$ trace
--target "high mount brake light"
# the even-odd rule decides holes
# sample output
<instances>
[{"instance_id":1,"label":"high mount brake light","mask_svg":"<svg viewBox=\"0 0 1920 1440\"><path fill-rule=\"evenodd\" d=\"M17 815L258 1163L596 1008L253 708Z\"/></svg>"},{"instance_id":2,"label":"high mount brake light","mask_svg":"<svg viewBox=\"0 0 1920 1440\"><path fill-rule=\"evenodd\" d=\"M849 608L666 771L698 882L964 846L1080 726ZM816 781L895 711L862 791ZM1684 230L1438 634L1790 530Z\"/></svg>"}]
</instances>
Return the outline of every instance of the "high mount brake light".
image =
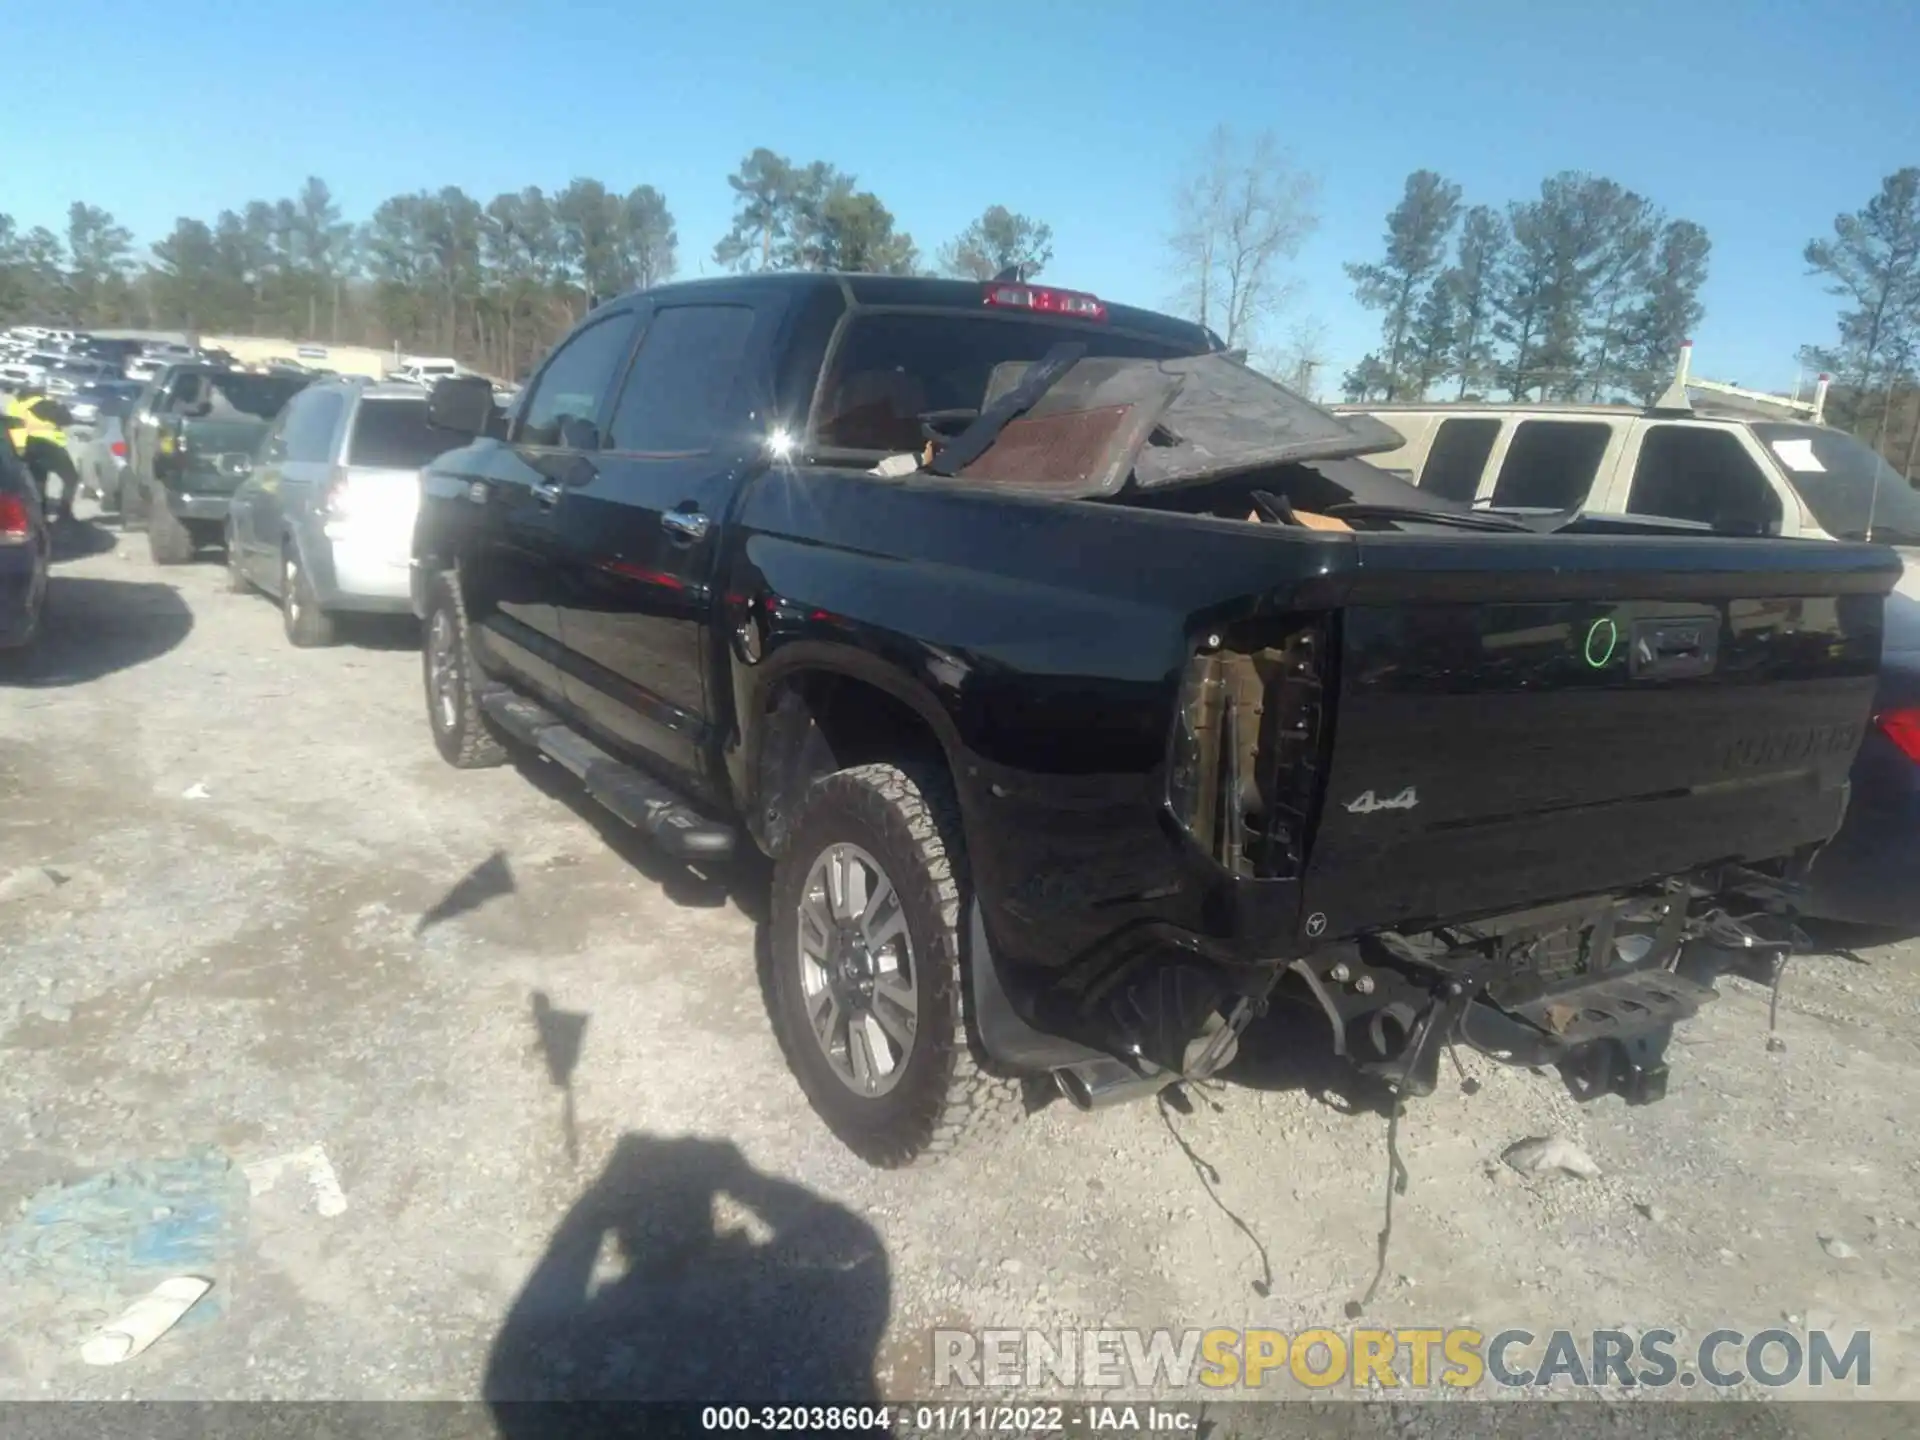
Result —
<instances>
[{"instance_id":1,"label":"high mount brake light","mask_svg":"<svg viewBox=\"0 0 1920 1440\"><path fill-rule=\"evenodd\" d=\"M990 307L1028 310L1103 322L1107 317L1107 309L1103 302L1091 294L1033 286L1025 284L990 283L985 287L984 303Z\"/></svg>"},{"instance_id":2,"label":"high mount brake light","mask_svg":"<svg viewBox=\"0 0 1920 1440\"><path fill-rule=\"evenodd\" d=\"M1910 760L1920 764L1920 707L1910 707L1883 712L1875 717L1875 723Z\"/></svg>"}]
</instances>

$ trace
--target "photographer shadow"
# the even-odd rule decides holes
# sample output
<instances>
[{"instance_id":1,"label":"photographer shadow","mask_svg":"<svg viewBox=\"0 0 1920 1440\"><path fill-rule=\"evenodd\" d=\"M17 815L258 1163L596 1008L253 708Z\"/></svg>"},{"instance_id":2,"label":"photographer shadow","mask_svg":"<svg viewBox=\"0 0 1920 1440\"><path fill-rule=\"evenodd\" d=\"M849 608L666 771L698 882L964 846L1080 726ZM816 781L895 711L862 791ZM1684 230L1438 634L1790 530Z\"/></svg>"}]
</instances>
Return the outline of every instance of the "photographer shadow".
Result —
<instances>
[{"instance_id":1,"label":"photographer shadow","mask_svg":"<svg viewBox=\"0 0 1920 1440\"><path fill-rule=\"evenodd\" d=\"M661 1415L646 1416L633 1402L870 1405L879 1403L874 1364L891 1309L889 1267L880 1236L853 1213L798 1185L756 1171L729 1141L629 1134L621 1138L605 1170L567 1213L503 1323L490 1352L483 1390L502 1438L513 1440L592 1434L661 1433Z\"/></svg>"}]
</instances>

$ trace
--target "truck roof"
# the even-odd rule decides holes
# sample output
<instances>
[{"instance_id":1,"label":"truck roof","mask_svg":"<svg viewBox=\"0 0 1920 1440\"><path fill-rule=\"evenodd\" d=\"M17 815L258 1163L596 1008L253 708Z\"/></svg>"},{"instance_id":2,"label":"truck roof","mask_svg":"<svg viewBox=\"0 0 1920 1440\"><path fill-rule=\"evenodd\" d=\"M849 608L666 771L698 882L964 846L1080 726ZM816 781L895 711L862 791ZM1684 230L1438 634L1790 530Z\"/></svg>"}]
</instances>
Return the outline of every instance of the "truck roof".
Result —
<instances>
[{"instance_id":1,"label":"truck roof","mask_svg":"<svg viewBox=\"0 0 1920 1440\"><path fill-rule=\"evenodd\" d=\"M661 299L719 291L734 293L764 289L779 289L809 292L838 287L850 307L917 307L962 310L980 310L985 290L991 282L930 277L818 271L783 271L730 275L669 282L638 293ZM1116 328L1157 336L1211 350L1224 349L1217 335L1196 323L1146 309L1101 300L1107 312L1106 323ZM1037 289L1073 289L1034 281L1025 282Z\"/></svg>"}]
</instances>

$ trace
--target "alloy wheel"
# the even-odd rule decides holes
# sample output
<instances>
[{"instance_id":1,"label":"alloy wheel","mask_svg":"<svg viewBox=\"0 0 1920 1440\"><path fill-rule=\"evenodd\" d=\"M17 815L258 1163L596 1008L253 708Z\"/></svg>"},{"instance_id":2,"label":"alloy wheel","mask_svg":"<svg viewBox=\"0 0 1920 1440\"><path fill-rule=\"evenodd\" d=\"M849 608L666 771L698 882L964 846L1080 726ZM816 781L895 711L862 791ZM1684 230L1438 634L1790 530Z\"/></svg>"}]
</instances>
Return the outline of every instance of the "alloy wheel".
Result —
<instances>
[{"instance_id":1,"label":"alloy wheel","mask_svg":"<svg viewBox=\"0 0 1920 1440\"><path fill-rule=\"evenodd\" d=\"M827 846L810 868L798 906L798 962L808 1027L837 1078L856 1094L871 1098L888 1093L899 1083L913 1051L918 1012L917 969L903 904L893 881L869 852L848 842Z\"/></svg>"},{"instance_id":2,"label":"alloy wheel","mask_svg":"<svg viewBox=\"0 0 1920 1440\"><path fill-rule=\"evenodd\" d=\"M455 661L457 637L451 617L444 608L434 612L429 629L427 651L431 690L438 723L449 732L457 726L459 718L458 699L458 675Z\"/></svg>"}]
</instances>

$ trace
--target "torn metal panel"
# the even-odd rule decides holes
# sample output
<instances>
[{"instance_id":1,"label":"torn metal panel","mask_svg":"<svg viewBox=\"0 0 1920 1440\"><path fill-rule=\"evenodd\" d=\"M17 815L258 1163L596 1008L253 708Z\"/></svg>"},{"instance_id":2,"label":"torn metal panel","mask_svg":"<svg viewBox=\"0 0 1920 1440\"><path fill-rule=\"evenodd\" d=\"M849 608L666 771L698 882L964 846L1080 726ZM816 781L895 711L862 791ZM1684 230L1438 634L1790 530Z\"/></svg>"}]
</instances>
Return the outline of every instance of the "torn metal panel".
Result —
<instances>
[{"instance_id":1,"label":"torn metal panel","mask_svg":"<svg viewBox=\"0 0 1920 1440\"><path fill-rule=\"evenodd\" d=\"M1377 454L1404 443L1396 431L1370 416L1332 414L1230 358L1217 354L1157 361L1096 357L1079 360L1019 418L1007 424L995 446L977 461L983 479L1006 485L1032 484L1055 496L1067 493L1059 471L1046 468L1066 448L1083 483L1072 488L1077 498L1111 497L1129 484L1148 490L1208 482L1296 462ZM983 404L990 406L1015 388L1030 366L1023 361L996 366ZM1071 428L1075 444L1062 447L1060 417L1101 415ZM987 458L1004 447L1008 453L994 462Z\"/></svg>"}]
</instances>

